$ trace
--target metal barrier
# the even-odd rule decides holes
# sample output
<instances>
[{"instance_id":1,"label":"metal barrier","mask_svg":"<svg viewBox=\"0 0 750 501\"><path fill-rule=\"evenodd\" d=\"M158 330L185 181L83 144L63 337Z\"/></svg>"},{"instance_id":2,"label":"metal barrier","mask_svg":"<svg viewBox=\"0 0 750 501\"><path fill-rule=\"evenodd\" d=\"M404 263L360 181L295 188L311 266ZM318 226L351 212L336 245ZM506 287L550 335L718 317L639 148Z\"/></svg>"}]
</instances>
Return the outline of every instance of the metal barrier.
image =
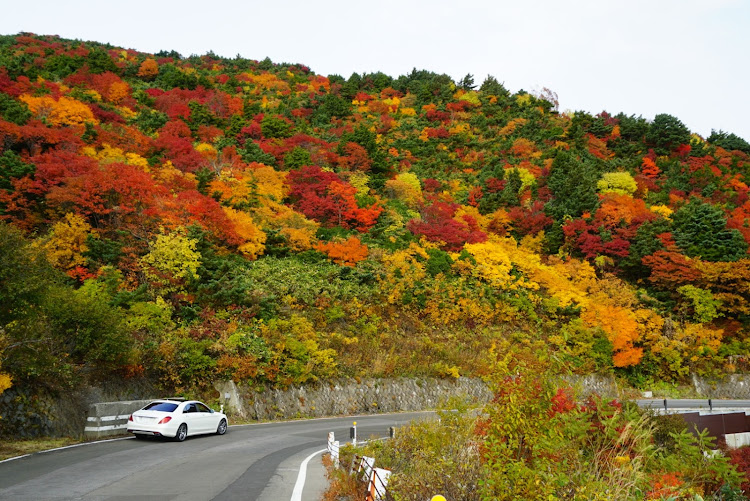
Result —
<instances>
[{"instance_id":1,"label":"metal barrier","mask_svg":"<svg viewBox=\"0 0 750 501\"><path fill-rule=\"evenodd\" d=\"M381 501L386 499L386 488L391 471L389 470L378 468L373 468L371 473L365 498L365 501Z\"/></svg>"},{"instance_id":2,"label":"metal barrier","mask_svg":"<svg viewBox=\"0 0 750 501\"><path fill-rule=\"evenodd\" d=\"M365 486L365 496L364 501L382 501L393 500L387 493L388 480L393 471L375 467L375 458L354 454L348 469L350 475L359 475L359 479ZM339 456L340 446L339 442L335 440L334 432L328 432L328 450L333 460L334 467L339 468ZM396 432L395 427L389 427L389 436L371 440L377 441L390 439L394 438ZM442 495L436 495L431 498L431 501L447 501ZM356 427L350 435L352 438L356 436ZM358 444L355 438L354 445ZM362 441L358 443L364 443L368 441Z\"/></svg>"},{"instance_id":3,"label":"metal barrier","mask_svg":"<svg viewBox=\"0 0 750 501\"><path fill-rule=\"evenodd\" d=\"M355 454L353 457L348 469L350 475L359 475L359 479L365 486L365 501L386 501L388 480L391 473L390 470L375 467L375 458L366 456L362 456ZM334 467L338 468L340 461L339 450L340 452L340 442L335 440L334 432L328 432L328 451L331 456ZM389 432L389 437L383 439L392 438L394 433L393 428ZM351 435L356 438L356 429Z\"/></svg>"}]
</instances>

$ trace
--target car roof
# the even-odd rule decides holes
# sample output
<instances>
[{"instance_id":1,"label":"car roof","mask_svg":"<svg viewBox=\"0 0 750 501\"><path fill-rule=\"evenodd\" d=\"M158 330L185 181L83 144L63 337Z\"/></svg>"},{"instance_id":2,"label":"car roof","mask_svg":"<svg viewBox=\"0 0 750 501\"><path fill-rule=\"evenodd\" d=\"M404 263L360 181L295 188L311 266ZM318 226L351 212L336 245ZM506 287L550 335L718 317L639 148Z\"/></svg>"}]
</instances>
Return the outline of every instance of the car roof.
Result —
<instances>
[{"instance_id":1,"label":"car roof","mask_svg":"<svg viewBox=\"0 0 750 501\"><path fill-rule=\"evenodd\" d=\"M160 402L158 403L171 403L179 405L191 403L204 403L197 400L187 400L183 398L165 398L161 399L153 399L150 403Z\"/></svg>"}]
</instances>

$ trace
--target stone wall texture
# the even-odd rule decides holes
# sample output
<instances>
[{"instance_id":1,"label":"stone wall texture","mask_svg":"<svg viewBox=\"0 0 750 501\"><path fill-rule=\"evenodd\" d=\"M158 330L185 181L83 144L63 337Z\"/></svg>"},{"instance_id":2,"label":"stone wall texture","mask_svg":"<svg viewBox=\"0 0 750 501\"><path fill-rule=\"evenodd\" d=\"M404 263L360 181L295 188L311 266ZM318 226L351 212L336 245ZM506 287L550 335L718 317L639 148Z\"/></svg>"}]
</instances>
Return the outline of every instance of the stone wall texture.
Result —
<instances>
[{"instance_id":1,"label":"stone wall texture","mask_svg":"<svg viewBox=\"0 0 750 501\"><path fill-rule=\"evenodd\" d=\"M69 436L74 437L83 437L91 404L106 402L155 398L162 394L147 380L114 380L100 385L60 390L47 390L37 389L33 391L20 385L12 387L0 395L0 436L20 438L51 437Z\"/></svg>"},{"instance_id":2,"label":"stone wall texture","mask_svg":"<svg viewBox=\"0 0 750 501\"><path fill-rule=\"evenodd\" d=\"M487 402L493 396L486 384L479 380L466 378L450 379L418 378L391 379L339 380L304 386L294 386L285 390L273 389L252 390L238 387L232 382L223 382L216 385L221 401L225 403L225 409L241 418L255 420L286 419L304 417L319 417L433 409L453 398L479 403Z\"/></svg>"},{"instance_id":3,"label":"stone wall texture","mask_svg":"<svg viewBox=\"0 0 750 501\"><path fill-rule=\"evenodd\" d=\"M224 405L230 416L244 420L265 420L348 415L433 409L442 405L452 397L480 404L490 400L493 395L484 381L473 379L401 378L397 379L341 379L288 388L283 390L269 388L253 389L230 382L216 382L213 402L209 396L207 403ZM146 380L111 381L96 387L79 388L73 391L33 392L22 387L13 387L0 394L0 436L19 437L66 436L83 436L85 426L94 426L87 422L91 405L96 403L150 399L163 397L165 393ZM697 397L719 399L750 399L750 375L732 375L719 380L693 377L691 390ZM594 393L607 397L623 397L614 378L610 376L589 375L562 378L585 395Z\"/></svg>"},{"instance_id":4,"label":"stone wall texture","mask_svg":"<svg viewBox=\"0 0 750 501\"><path fill-rule=\"evenodd\" d=\"M730 375L720 379L700 378L693 375L693 386L697 394L705 398L722 399L750 399L750 375Z\"/></svg>"}]
</instances>

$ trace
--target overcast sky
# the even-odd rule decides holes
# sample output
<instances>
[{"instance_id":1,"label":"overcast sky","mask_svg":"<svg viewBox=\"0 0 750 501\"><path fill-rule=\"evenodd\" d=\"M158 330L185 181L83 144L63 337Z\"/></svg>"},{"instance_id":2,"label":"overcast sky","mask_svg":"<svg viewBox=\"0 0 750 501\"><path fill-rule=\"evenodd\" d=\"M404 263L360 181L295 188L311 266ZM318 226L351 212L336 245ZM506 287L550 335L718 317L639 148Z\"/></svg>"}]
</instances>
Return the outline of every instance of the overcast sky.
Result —
<instances>
[{"instance_id":1,"label":"overcast sky","mask_svg":"<svg viewBox=\"0 0 750 501\"><path fill-rule=\"evenodd\" d=\"M303 63L322 75L380 71L395 77L416 68L445 73L457 80L471 72L479 85L488 74L494 76L511 91L550 89L558 93L561 110L584 110L594 114L604 111L642 116L650 120L660 112L676 116L692 130L707 138L712 129L730 131L750 141L750 0L486 0L471 2L435 0L386 0L363 2L356 0L175 1L135 0L124 2L70 0L7 1L0 19L0 34L14 34L22 31L109 43L146 52L173 49L185 56L209 52L229 57L239 54L250 59L270 58L275 62Z\"/></svg>"}]
</instances>

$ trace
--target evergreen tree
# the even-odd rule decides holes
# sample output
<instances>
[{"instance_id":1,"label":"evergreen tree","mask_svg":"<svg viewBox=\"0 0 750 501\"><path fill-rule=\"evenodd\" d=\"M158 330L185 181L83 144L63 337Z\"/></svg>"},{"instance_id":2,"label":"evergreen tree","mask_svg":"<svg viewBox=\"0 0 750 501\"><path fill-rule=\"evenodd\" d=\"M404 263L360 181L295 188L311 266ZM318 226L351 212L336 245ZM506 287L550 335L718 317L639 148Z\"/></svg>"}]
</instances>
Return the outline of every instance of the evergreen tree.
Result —
<instances>
[{"instance_id":1,"label":"evergreen tree","mask_svg":"<svg viewBox=\"0 0 750 501\"><path fill-rule=\"evenodd\" d=\"M472 90L476 88L473 75L469 73L458 82L457 86L465 90Z\"/></svg>"},{"instance_id":2,"label":"evergreen tree","mask_svg":"<svg viewBox=\"0 0 750 501\"><path fill-rule=\"evenodd\" d=\"M701 201L697 198L691 198L690 202L674 213L673 218L674 229L673 234L676 243L685 254L692 257L698 257L707 261L735 261L747 257L748 246L739 230L726 228L726 218L722 210L712 205Z\"/></svg>"},{"instance_id":3,"label":"evergreen tree","mask_svg":"<svg viewBox=\"0 0 750 501\"><path fill-rule=\"evenodd\" d=\"M660 114L655 116L654 121L650 124L645 137L647 143L653 147L657 154L662 155L667 155L675 148L683 144L689 144L690 140L690 132L684 124L677 118L668 114Z\"/></svg>"},{"instance_id":4,"label":"evergreen tree","mask_svg":"<svg viewBox=\"0 0 750 501\"><path fill-rule=\"evenodd\" d=\"M750 143L738 136L732 133L727 133L721 130L717 132L712 129L711 135L707 138L707 142L723 148L730 151L735 151L733 150L741 151L749 155L750 155Z\"/></svg>"},{"instance_id":5,"label":"evergreen tree","mask_svg":"<svg viewBox=\"0 0 750 501\"><path fill-rule=\"evenodd\" d=\"M582 161L570 153L562 151L558 153L553 162L548 180L547 185L553 196L545 207L545 212L557 222L561 223L565 217L579 217L585 212L593 212L598 204L598 197L596 191L596 186L599 175L596 167L587 161Z\"/></svg>"}]
</instances>

